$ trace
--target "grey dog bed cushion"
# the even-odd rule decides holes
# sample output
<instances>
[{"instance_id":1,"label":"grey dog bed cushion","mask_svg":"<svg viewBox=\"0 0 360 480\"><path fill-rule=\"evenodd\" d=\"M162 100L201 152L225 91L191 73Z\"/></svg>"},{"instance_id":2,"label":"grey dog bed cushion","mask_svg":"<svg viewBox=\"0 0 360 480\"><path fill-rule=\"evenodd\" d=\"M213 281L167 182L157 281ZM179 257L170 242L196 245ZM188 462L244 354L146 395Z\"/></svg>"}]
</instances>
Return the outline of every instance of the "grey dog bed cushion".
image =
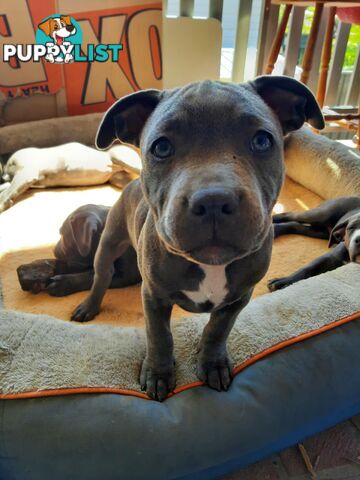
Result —
<instances>
[{"instance_id":1,"label":"grey dog bed cushion","mask_svg":"<svg viewBox=\"0 0 360 480\"><path fill-rule=\"evenodd\" d=\"M137 374L144 351L143 334L136 335L132 329L90 325L79 326L44 317L6 311L1 311L0 330L0 383L3 395L45 388L49 389L89 385L95 394L100 384L108 384L113 392L120 386L135 390L133 395L89 394L46 397L0 401L0 479L48 480L50 471L53 480L132 479L189 479L216 478L297 442L360 411L360 380L359 376L360 352L360 298L359 293L360 265L349 264L334 271L296 284L284 290L255 299L240 315L230 339L229 351L239 371L227 393L219 393L203 387L190 388L169 398L163 404L138 398ZM194 379L195 346L205 319L201 317L174 325L178 387ZM267 328L276 329L280 339L272 335L273 354L256 356L269 347ZM293 342L292 346L286 346L280 338ZM125 349L118 350L118 340Z\"/></svg>"}]
</instances>

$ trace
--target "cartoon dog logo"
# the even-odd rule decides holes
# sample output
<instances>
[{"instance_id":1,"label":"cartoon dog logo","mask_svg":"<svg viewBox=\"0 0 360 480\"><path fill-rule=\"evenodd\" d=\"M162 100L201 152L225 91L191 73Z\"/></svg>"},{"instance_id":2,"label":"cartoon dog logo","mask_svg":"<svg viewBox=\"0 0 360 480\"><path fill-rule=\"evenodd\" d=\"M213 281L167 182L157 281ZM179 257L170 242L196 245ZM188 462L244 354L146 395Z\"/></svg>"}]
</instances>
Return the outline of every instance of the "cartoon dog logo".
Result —
<instances>
[{"instance_id":1,"label":"cartoon dog logo","mask_svg":"<svg viewBox=\"0 0 360 480\"><path fill-rule=\"evenodd\" d=\"M67 42L68 37L75 35L77 30L75 26L72 22L70 16L60 15L59 17L55 17L49 18L38 25L38 28L44 32L48 36L52 38L54 45L62 46L62 45L66 46L70 45L70 42ZM75 59L71 53L66 53L64 57L60 56L54 57L53 53L49 53L45 58L51 63L57 62L58 63L70 63ZM51 45L50 41L49 43L46 43L47 46Z\"/></svg>"}]
</instances>

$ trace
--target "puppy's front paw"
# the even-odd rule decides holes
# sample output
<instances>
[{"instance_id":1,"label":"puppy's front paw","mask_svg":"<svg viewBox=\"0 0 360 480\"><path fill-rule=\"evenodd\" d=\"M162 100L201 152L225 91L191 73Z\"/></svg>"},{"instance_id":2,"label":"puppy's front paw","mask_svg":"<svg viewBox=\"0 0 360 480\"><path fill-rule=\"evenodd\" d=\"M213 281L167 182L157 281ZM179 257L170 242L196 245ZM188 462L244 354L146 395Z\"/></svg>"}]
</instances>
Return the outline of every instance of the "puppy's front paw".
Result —
<instances>
[{"instance_id":1,"label":"puppy's front paw","mask_svg":"<svg viewBox=\"0 0 360 480\"><path fill-rule=\"evenodd\" d=\"M164 367L150 367L146 358L143 362L140 375L140 381L141 389L146 392L148 396L154 400L162 402L167 396L170 393L175 389L176 383L174 364Z\"/></svg>"},{"instance_id":2,"label":"puppy's front paw","mask_svg":"<svg viewBox=\"0 0 360 480\"><path fill-rule=\"evenodd\" d=\"M91 320L98 314L100 310L100 306L98 305L93 304L92 301L88 298L76 308L72 314L71 319L73 321L82 322L86 322Z\"/></svg>"},{"instance_id":3,"label":"puppy's front paw","mask_svg":"<svg viewBox=\"0 0 360 480\"><path fill-rule=\"evenodd\" d=\"M49 295L54 296L60 297L68 295L73 293L74 289L67 275L57 275L50 278L50 284L46 287L46 291Z\"/></svg>"},{"instance_id":4,"label":"puppy's front paw","mask_svg":"<svg viewBox=\"0 0 360 480\"><path fill-rule=\"evenodd\" d=\"M278 278L272 279L267 282L267 286L269 290L269 291L273 292L277 290L282 289L292 284L293 282L286 277L282 277L284 278Z\"/></svg>"},{"instance_id":5,"label":"puppy's front paw","mask_svg":"<svg viewBox=\"0 0 360 480\"><path fill-rule=\"evenodd\" d=\"M197 370L197 374L198 378L209 386L209 387L218 391L227 391L232 381L233 377L229 359L226 353L221 355L216 356L206 355L200 350L198 355Z\"/></svg>"}]
</instances>

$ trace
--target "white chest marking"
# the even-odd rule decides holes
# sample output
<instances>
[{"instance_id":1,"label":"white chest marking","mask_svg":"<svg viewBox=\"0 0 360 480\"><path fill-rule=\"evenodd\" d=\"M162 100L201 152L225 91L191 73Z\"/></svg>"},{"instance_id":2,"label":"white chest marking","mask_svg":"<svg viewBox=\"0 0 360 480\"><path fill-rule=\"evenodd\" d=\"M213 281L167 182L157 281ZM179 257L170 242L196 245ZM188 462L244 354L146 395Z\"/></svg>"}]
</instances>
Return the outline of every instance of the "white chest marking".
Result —
<instances>
[{"instance_id":1,"label":"white chest marking","mask_svg":"<svg viewBox=\"0 0 360 480\"><path fill-rule=\"evenodd\" d=\"M200 264L199 266L205 274L205 276L199 284L197 291L182 291L189 299L195 303L202 303L209 301L216 306L222 303L228 293L227 284L227 280L225 271L226 265L219 265L221 266Z\"/></svg>"}]
</instances>

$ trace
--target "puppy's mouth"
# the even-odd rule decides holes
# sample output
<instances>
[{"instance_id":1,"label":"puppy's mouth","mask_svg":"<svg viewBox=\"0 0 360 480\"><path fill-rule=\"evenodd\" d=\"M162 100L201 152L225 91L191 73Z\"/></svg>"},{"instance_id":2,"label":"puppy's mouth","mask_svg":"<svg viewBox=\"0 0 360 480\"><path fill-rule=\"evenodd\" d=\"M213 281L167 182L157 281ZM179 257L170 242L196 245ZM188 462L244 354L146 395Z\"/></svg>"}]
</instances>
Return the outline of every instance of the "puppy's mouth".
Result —
<instances>
[{"instance_id":1,"label":"puppy's mouth","mask_svg":"<svg viewBox=\"0 0 360 480\"><path fill-rule=\"evenodd\" d=\"M230 263L242 254L238 250L231 246L227 246L215 243L203 247L197 248L188 252L188 256L195 262L209 265L222 265Z\"/></svg>"},{"instance_id":2,"label":"puppy's mouth","mask_svg":"<svg viewBox=\"0 0 360 480\"><path fill-rule=\"evenodd\" d=\"M215 238L199 246L191 248L182 247L180 242L176 242L180 246L174 246L174 242L163 232L158 229L158 233L166 249L171 253L182 257L194 263L209 265L226 265L234 261L243 259L259 250L263 244L265 239L269 233L269 229L265 229L264 232L251 242L249 242L246 246L234 245L226 241Z\"/></svg>"},{"instance_id":3,"label":"puppy's mouth","mask_svg":"<svg viewBox=\"0 0 360 480\"><path fill-rule=\"evenodd\" d=\"M225 265L247 256L253 252L240 250L232 246L219 243L211 243L205 246L199 247L189 250L182 250L174 247L165 241L166 249L171 253L181 256L194 263L210 265Z\"/></svg>"},{"instance_id":4,"label":"puppy's mouth","mask_svg":"<svg viewBox=\"0 0 360 480\"><path fill-rule=\"evenodd\" d=\"M57 46L58 45L62 45L64 40L65 39L57 34L55 34L55 38Z\"/></svg>"}]
</instances>

